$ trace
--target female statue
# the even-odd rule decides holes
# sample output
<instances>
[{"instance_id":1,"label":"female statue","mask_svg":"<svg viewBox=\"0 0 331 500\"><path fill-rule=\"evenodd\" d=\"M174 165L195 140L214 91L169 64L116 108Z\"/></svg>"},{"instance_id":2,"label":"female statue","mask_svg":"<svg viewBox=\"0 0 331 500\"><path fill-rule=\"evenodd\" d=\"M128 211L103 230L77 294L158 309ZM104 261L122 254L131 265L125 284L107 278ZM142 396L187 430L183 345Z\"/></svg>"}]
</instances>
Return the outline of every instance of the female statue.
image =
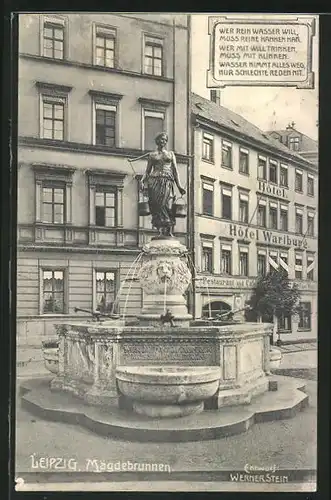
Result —
<instances>
[{"instance_id":1,"label":"female statue","mask_svg":"<svg viewBox=\"0 0 331 500\"><path fill-rule=\"evenodd\" d=\"M150 153L148 160L146 171L141 180L141 189L147 193L150 212L152 216L152 225L158 229L160 235L172 236L172 231L175 224L175 216L173 206L175 200L174 187L176 185L181 195L186 193L185 189L181 186L178 174L175 155L172 151L167 151L166 146L169 136L165 133L161 133L156 136L155 140L157 148L155 152Z\"/></svg>"}]
</instances>

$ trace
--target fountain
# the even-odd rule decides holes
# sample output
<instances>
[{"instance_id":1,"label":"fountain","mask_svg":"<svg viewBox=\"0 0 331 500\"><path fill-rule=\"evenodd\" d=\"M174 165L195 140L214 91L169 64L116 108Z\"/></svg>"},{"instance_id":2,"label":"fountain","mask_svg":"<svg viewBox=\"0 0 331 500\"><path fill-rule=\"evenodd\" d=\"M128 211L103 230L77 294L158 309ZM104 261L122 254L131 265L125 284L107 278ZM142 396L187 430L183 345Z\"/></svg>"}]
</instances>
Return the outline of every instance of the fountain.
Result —
<instances>
[{"instance_id":1,"label":"fountain","mask_svg":"<svg viewBox=\"0 0 331 500\"><path fill-rule=\"evenodd\" d=\"M142 310L133 326L122 320L105 319L101 321L59 325L57 329L59 339L57 374L51 381L38 386L25 383L24 403L33 411L38 410L66 419L72 412L77 420L96 430L134 439L173 440L211 439L229 433L245 431L257 418L285 418L307 404L308 396L298 389L304 389L304 382L270 374L269 340L273 325L257 323L238 323L229 321L224 325L194 321L188 312L184 295L192 280L188 262L188 250L171 233L175 218L172 211L153 204L153 191L150 195L150 205L153 221L160 233L144 246L139 261L138 277L145 296ZM68 393L72 393L73 403L68 402ZM157 219L161 212L168 220Z\"/></svg>"}]
</instances>

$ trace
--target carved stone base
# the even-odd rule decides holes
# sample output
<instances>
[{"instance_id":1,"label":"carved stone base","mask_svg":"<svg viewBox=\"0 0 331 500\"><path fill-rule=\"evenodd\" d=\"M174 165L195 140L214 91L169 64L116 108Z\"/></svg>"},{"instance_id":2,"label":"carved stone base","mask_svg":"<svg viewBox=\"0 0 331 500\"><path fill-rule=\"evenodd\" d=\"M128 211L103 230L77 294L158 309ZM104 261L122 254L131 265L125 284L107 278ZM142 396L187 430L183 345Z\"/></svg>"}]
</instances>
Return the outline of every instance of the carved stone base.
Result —
<instances>
[{"instance_id":1,"label":"carved stone base","mask_svg":"<svg viewBox=\"0 0 331 500\"><path fill-rule=\"evenodd\" d=\"M250 404L253 397L264 393L269 390L269 380L264 376L263 376L253 382L251 382L239 388L221 391L219 391L213 402L210 403L213 408L220 408L228 406L241 405Z\"/></svg>"},{"instance_id":2,"label":"carved stone base","mask_svg":"<svg viewBox=\"0 0 331 500\"><path fill-rule=\"evenodd\" d=\"M185 404L181 405L161 405L144 403L138 402L133 403L133 410L138 414L154 418L168 418L181 417L202 412L204 408L203 402Z\"/></svg>"}]
</instances>

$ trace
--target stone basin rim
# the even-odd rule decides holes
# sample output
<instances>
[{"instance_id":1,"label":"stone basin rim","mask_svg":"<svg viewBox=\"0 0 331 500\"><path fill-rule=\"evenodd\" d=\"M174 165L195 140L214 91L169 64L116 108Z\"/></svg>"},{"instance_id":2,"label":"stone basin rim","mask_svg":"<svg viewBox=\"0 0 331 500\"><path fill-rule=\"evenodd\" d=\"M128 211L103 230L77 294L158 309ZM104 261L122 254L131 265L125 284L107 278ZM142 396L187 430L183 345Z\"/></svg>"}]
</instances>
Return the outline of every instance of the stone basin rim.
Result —
<instances>
[{"instance_id":1,"label":"stone basin rim","mask_svg":"<svg viewBox=\"0 0 331 500\"><path fill-rule=\"evenodd\" d=\"M219 381L221 376L221 368L217 366L197 366L163 365L145 365L143 366L118 366L116 369L116 378L120 381L131 382L137 384L144 384L177 385L181 385L185 384L189 385L209 383Z\"/></svg>"}]
</instances>

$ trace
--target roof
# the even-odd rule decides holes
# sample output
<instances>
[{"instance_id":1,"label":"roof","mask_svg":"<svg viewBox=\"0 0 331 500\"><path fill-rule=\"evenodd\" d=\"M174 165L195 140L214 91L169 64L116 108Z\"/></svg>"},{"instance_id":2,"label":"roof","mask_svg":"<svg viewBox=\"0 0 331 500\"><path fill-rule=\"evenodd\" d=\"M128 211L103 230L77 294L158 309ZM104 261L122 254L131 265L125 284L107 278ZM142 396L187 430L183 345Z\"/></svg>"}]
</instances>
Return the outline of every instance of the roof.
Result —
<instances>
[{"instance_id":1,"label":"roof","mask_svg":"<svg viewBox=\"0 0 331 500\"><path fill-rule=\"evenodd\" d=\"M276 139L274 139L240 115L223 106L222 106L194 93L191 96L192 102L192 112L196 115L209 121L213 122L221 127L227 128L235 133L255 140L269 148L277 149L280 154L284 154L302 162L312 164L307 159L292 151Z\"/></svg>"},{"instance_id":2,"label":"roof","mask_svg":"<svg viewBox=\"0 0 331 500\"><path fill-rule=\"evenodd\" d=\"M286 137L292 135L299 135L301 138L302 147L301 147L300 151L313 151L318 152L318 141L315 140L303 133L299 131L293 127L291 127L291 128L283 130L284 129L270 130L265 132L267 135L275 133L283 137Z\"/></svg>"}]
</instances>

